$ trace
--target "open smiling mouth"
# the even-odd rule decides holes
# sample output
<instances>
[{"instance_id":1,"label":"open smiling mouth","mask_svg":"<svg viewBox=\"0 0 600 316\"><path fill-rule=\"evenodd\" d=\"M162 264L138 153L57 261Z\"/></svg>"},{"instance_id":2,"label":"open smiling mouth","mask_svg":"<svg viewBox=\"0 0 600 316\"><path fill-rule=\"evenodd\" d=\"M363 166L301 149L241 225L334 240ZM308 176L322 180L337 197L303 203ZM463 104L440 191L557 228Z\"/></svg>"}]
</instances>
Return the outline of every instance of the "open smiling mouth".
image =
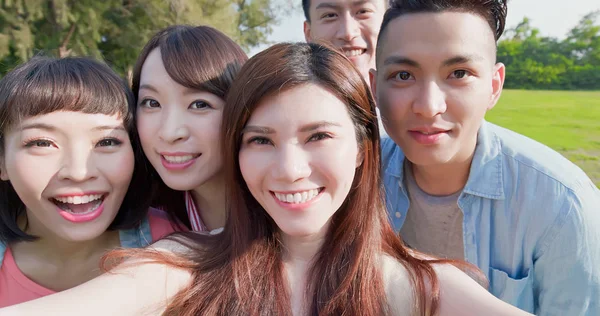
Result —
<instances>
[{"instance_id":1,"label":"open smiling mouth","mask_svg":"<svg viewBox=\"0 0 600 316\"><path fill-rule=\"evenodd\" d=\"M312 200L320 194L325 188L321 186L321 188L304 191L299 191L292 193L291 192L287 193L282 193L271 191L275 198L281 202L285 203L294 204L299 204L306 203Z\"/></svg>"},{"instance_id":2,"label":"open smiling mouth","mask_svg":"<svg viewBox=\"0 0 600 316\"><path fill-rule=\"evenodd\" d=\"M50 198L51 203L52 202L60 209L71 214L78 215L84 215L92 213L100 207L106 197L106 194L91 194L93 195L76 196L62 197L58 197Z\"/></svg>"},{"instance_id":3,"label":"open smiling mouth","mask_svg":"<svg viewBox=\"0 0 600 316\"><path fill-rule=\"evenodd\" d=\"M352 57L359 56L365 53L366 53L366 49L344 49L343 52L346 57Z\"/></svg>"}]
</instances>

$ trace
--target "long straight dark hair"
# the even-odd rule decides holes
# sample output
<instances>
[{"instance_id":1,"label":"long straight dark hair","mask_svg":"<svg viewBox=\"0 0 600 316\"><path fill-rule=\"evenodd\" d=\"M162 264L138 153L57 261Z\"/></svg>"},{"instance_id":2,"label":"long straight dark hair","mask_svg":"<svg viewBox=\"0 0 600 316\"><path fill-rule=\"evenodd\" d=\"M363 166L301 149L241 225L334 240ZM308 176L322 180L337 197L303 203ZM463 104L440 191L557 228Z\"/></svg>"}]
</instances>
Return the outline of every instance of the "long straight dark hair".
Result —
<instances>
[{"instance_id":1,"label":"long straight dark hair","mask_svg":"<svg viewBox=\"0 0 600 316\"><path fill-rule=\"evenodd\" d=\"M133 71L132 82L132 90L136 101L133 110L134 118L137 118L137 108L142 68L149 54L156 49L160 49L163 63L167 72L172 79L181 85L189 88L208 92L225 99L234 78L248 58L241 47L223 33L209 26L174 25L157 32L144 47L139 56ZM166 210L175 222L182 223L189 228L191 227L187 213L184 198L184 192L171 189L164 183L156 171L144 157L144 167L153 179L152 195L154 199L151 205Z\"/></svg>"},{"instance_id":2,"label":"long straight dark hair","mask_svg":"<svg viewBox=\"0 0 600 316\"><path fill-rule=\"evenodd\" d=\"M409 308L423 314L436 312L439 301L437 279L431 263L442 261L421 259L409 253L390 225L384 206L380 176L380 140L374 102L369 89L361 75L344 55L323 45L300 43L296 44L278 44L254 56L245 64L230 91L225 108L222 139L229 214L224 230L221 234L212 236L189 233L181 233L171 237L193 250L185 257L166 257L150 250L137 250L113 253L110 258L129 256L148 258L191 271L194 279L190 286L174 297L164 314L172 315L291 315L290 295L283 269L282 249L278 227L251 194L242 176L238 160L241 143L241 132L261 100L281 91L307 84L316 84L330 91L345 103L354 124L358 143L363 156L363 163L357 168L352 188L342 205L333 216L325 241L313 261L305 291L309 315L345 315L377 316L390 314L382 274L382 255L390 256L404 266L411 277L413 288L395 290L402 292L412 292L416 302Z\"/></svg>"}]
</instances>

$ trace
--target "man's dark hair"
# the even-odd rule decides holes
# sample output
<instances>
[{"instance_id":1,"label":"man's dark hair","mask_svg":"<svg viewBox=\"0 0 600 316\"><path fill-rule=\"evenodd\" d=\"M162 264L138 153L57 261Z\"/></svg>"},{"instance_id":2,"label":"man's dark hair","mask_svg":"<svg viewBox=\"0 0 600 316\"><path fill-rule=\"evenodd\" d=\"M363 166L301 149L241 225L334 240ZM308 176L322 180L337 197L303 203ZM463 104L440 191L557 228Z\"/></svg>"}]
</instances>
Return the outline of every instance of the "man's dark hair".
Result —
<instances>
[{"instance_id":1,"label":"man's dark hair","mask_svg":"<svg viewBox=\"0 0 600 316\"><path fill-rule=\"evenodd\" d=\"M310 23L310 16L309 11L311 2L309 1L311 0L302 0L302 6L306 21Z\"/></svg>"},{"instance_id":2,"label":"man's dark hair","mask_svg":"<svg viewBox=\"0 0 600 316\"><path fill-rule=\"evenodd\" d=\"M377 48L379 52L381 40L386 29L391 21L399 17L407 14L422 13L436 13L448 11L472 13L480 16L486 20L494 33L496 42L504 32L507 10L507 0L390 0L390 5L384 16L378 37ZM308 1L310 0L303 0L303 4Z\"/></svg>"}]
</instances>

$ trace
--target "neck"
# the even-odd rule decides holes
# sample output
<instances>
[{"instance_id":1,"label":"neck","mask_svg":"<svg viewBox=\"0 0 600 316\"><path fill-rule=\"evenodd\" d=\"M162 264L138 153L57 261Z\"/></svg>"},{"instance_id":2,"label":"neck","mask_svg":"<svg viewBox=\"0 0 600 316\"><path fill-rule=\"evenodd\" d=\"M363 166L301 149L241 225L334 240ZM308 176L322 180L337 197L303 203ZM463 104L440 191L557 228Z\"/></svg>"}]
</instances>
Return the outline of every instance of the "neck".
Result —
<instances>
[{"instance_id":1,"label":"neck","mask_svg":"<svg viewBox=\"0 0 600 316\"><path fill-rule=\"evenodd\" d=\"M203 223L210 231L224 226L226 221L225 190L225 185L223 175L217 175L215 178L199 187L192 190L192 194Z\"/></svg>"},{"instance_id":2,"label":"neck","mask_svg":"<svg viewBox=\"0 0 600 316\"><path fill-rule=\"evenodd\" d=\"M313 260L316 254L318 253L324 242L327 229L329 225L325 225L320 231L314 234L302 236L291 236L281 232L281 240L284 251L283 255L283 260L288 262L309 263Z\"/></svg>"},{"instance_id":3,"label":"neck","mask_svg":"<svg viewBox=\"0 0 600 316\"><path fill-rule=\"evenodd\" d=\"M441 196L445 196L453 194L463 189L468 180L471 164L473 157L473 153L467 157L452 162L439 165L420 166L412 163L408 166L411 168L415 180L420 189L430 195Z\"/></svg>"}]
</instances>

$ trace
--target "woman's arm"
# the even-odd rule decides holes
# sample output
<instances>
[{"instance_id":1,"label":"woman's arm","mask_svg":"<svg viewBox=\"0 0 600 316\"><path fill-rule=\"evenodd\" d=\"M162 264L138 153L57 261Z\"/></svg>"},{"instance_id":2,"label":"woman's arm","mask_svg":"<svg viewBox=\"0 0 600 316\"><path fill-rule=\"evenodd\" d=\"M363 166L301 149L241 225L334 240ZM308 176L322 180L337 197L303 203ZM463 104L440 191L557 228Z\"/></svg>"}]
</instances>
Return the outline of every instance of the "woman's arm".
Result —
<instances>
[{"instance_id":1,"label":"woman's arm","mask_svg":"<svg viewBox=\"0 0 600 316\"><path fill-rule=\"evenodd\" d=\"M0 309L0 316L62 315L161 315L171 298L191 282L191 274L187 271L157 263L143 262L129 262L126 267L116 267L112 271L74 288L35 300ZM157 243L153 247L161 251L176 252L181 251L181 246L175 242L165 240Z\"/></svg>"},{"instance_id":2,"label":"woman's arm","mask_svg":"<svg viewBox=\"0 0 600 316\"><path fill-rule=\"evenodd\" d=\"M434 265L438 277L440 290L440 302L439 315L471 315L504 316L513 315L517 316L524 315L532 315L498 299L470 277L466 274L455 267L447 264Z\"/></svg>"}]
</instances>

